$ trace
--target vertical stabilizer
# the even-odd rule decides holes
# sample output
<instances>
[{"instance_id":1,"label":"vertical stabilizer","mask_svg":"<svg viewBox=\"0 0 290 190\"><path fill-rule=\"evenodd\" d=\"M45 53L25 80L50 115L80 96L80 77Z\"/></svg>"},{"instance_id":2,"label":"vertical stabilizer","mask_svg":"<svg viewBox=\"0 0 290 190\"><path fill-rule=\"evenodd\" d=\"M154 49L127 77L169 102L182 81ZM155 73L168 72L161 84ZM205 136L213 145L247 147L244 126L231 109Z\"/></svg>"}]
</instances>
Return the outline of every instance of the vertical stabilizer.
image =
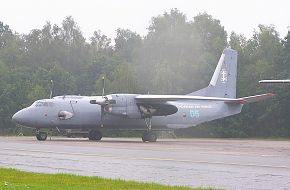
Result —
<instances>
[{"instance_id":1,"label":"vertical stabilizer","mask_svg":"<svg viewBox=\"0 0 290 190\"><path fill-rule=\"evenodd\" d=\"M189 95L202 96L218 97L231 98L236 98L236 89L237 67L237 53L235 50L229 49L225 49L222 54L220 58L214 73L210 82L209 86L198 91L192 93Z\"/></svg>"}]
</instances>

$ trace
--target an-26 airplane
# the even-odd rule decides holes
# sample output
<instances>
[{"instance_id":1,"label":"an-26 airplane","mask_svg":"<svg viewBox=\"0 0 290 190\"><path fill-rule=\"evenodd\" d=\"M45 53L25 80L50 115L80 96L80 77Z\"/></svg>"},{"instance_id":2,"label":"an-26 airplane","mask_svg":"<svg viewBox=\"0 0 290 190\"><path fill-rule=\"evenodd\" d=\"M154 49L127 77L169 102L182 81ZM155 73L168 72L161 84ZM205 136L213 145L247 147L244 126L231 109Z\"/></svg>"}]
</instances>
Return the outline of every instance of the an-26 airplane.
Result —
<instances>
[{"instance_id":1,"label":"an-26 airplane","mask_svg":"<svg viewBox=\"0 0 290 190\"><path fill-rule=\"evenodd\" d=\"M77 96L71 95L63 96L59 96L49 99L37 100L30 106L17 112L12 118L13 122L36 129L36 136L38 140L46 140L48 134L41 129L47 128L50 129L55 129L60 132L69 129L78 129L87 131L89 140L102 140L102 129L121 129L144 130L142 137L143 141L155 142L157 137L153 130L187 128L204 122L226 117L240 113L244 104L250 103L266 99L274 95L270 93L240 98L236 98L237 58L237 51L230 49L225 49L220 58L212 78L208 87L186 95L151 95L129 94L114 94L99 96Z\"/></svg>"}]
</instances>

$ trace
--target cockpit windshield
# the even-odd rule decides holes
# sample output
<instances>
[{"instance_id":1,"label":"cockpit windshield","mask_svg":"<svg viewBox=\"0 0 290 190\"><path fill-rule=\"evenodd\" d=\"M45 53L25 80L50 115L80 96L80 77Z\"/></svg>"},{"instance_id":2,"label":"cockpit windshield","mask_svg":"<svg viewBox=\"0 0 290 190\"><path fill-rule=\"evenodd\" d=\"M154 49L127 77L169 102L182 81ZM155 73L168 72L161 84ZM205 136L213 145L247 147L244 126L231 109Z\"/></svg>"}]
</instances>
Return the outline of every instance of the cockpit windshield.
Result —
<instances>
[{"instance_id":1,"label":"cockpit windshield","mask_svg":"<svg viewBox=\"0 0 290 190\"><path fill-rule=\"evenodd\" d=\"M40 101L36 101L33 105L36 107L53 107L54 105L54 103L52 102Z\"/></svg>"}]
</instances>

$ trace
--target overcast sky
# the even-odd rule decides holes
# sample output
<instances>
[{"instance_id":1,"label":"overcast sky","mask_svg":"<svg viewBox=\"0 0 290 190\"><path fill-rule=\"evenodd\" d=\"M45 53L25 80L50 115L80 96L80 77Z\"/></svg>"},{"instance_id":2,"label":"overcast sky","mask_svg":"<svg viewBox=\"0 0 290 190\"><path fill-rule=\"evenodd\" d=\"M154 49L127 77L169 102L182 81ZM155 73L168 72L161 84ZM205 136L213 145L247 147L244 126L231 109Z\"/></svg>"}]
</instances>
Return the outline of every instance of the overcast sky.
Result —
<instances>
[{"instance_id":1,"label":"overcast sky","mask_svg":"<svg viewBox=\"0 0 290 190\"><path fill-rule=\"evenodd\" d=\"M63 19L67 16L72 16L80 27L84 35L87 39L92 35L94 30L101 30L104 34L114 39L117 28L129 29L143 36L146 35L151 18L159 15L173 8L176 8L186 14L188 20L193 20L193 17L200 13L206 12L215 18L220 20L222 24L229 34L232 31L249 37L253 34L254 28L257 28L258 24L274 25L283 38L285 36L290 25L290 0L241 0L237 1L233 0L2 0L0 12L0 20L19 33L23 33L27 34L32 29L41 28L47 21L51 21L51 23L60 25Z\"/></svg>"}]
</instances>

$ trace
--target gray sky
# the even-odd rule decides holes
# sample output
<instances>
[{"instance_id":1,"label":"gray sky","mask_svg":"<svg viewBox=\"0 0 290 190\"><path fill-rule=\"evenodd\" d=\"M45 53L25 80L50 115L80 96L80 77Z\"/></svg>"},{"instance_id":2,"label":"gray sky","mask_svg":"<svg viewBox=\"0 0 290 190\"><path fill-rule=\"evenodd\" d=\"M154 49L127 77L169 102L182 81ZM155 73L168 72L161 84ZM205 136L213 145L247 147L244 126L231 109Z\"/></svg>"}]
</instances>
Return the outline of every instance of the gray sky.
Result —
<instances>
[{"instance_id":1,"label":"gray sky","mask_svg":"<svg viewBox=\"0 0 290 190\"><path fill-rule=\"evenodd\" d=\"M274 25L283 38L286 35L288 26L290 26L290 0L277 0L273 1L259 0L241 0L237 1L233 0L2 0L1 4L0 19L4 23L9 25L12 29L20 33L28 33L32 29L41 28L47 21L51 21L51 23L60 25L62 20L67 16L71 15L79 25L84 34L87 39L93 34L93 31L100 29L102 33L114 39L117 28L129 29L142 35L146 35L149 24L152 17L159 15L175 7L187 15L187 20L193 20L193 17L200 13L206 12L215 18L220 20L222 24L229 34L232 30L249 38L253 34L254 28L257 28L258 24Z\"/></svg>"}]
</instances>

